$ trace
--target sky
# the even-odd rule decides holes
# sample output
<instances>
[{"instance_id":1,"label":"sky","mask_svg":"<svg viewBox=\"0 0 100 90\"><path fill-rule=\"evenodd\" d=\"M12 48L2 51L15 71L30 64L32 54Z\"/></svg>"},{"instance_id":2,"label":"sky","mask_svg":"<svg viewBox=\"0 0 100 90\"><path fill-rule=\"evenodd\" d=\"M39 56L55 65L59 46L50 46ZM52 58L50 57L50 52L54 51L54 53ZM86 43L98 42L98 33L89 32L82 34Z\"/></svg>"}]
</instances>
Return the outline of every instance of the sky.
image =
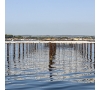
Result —
<instances>
[{"instance_id":1,"label":"sky","mask_svg":"<svg viewBox=\"0 0 100 90\"><path fill-rule=\"evenodd\" d=\"M6 34L21 35L95 35L95 0L5 0L5 32Z\"/></svg>"}]
</instances>

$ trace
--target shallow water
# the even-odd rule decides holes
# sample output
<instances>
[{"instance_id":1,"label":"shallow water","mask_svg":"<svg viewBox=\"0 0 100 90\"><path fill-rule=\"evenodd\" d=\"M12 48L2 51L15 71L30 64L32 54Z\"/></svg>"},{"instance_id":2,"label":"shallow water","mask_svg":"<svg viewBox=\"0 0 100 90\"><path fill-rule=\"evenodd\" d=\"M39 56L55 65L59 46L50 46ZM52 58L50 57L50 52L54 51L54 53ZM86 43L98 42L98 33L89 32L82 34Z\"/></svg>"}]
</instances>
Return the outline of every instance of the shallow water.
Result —
<instances>
[{"instance_id":1,"label":"shallow water","mask_svg":"<svg viewBox=\"0 0 100 90\"><path fill-rule=\"evenodd\" d=\"M95 90L95 67L94 44L92 44L92 53L90 50L90 45L89 43L87 47L87 44L64 44L65 43L59 44L47 44L40 43L36 44L19 44L15 44L15 48L14 49L14 44L9 44L8 47L6 43L5 46L6 49L5 54L5 88L8 90Z\"/></svg>"}]
</instances>

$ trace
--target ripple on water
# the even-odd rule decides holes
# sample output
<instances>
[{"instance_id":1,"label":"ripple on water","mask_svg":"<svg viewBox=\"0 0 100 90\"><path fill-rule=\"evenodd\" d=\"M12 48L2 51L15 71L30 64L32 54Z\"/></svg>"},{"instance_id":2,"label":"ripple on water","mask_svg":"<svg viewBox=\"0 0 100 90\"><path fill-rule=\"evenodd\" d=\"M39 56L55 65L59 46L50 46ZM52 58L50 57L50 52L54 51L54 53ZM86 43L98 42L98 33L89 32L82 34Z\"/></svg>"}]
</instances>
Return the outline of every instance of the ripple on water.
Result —
<instances>
[{"instance_id":1,"label":"ripple on water","mask_svg":"<svg viewBox=\"0 0 100 90\"><path fill-rule=\"evenodd\" d=\"M11 54L7 54L7 47L6 50L5 65L5 86L6 90L94 90L95 88L95 65L93 55L91 56L93 57L88 56L87 58L87 53L89 56L90 52L88 54L87 50L84 49L83 52L79 51L77 47L77 49L74 49L74 45L64 44L58 44L56 45L56 49L53 50L55 51L51 51L50 48L51 48L52 50L52 45L51 47L48 45L50 44L28 44L28 47L26 43L24 46L24 54L23 51L22 45L20 45L21 51L19 56L18 49L19 51L19 45L16 45L15 57L14 58L13 51L13 44L10 44L9 53ZM55 44L53 44L54 46L55 47ZM9 55L9 57L6 56ZM31 47L32 45L32 49ZM29 48L26 48L27 47Z\"/></svg>"}]
</instances>

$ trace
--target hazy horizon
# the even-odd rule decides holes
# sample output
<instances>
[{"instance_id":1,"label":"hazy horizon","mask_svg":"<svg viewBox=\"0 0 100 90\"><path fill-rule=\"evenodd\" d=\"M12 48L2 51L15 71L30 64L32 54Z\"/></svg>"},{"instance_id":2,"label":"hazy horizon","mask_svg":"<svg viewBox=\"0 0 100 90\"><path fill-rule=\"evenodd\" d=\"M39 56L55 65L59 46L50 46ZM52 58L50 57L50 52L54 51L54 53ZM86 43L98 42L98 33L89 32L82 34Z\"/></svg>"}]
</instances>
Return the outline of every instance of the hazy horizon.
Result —
<instances>
[{"instance_id":1,"label":"hazy horizon","mask_svg":"<svg viewBox=\"0 0 100 90\"><path fill-rule=\"evenodd\" d=\"M17 35L14 36L96 36L94 35L28 35L19 34ZM13 35L15 34L6 34L9 35Z\"/></svg>"}]
</instances>

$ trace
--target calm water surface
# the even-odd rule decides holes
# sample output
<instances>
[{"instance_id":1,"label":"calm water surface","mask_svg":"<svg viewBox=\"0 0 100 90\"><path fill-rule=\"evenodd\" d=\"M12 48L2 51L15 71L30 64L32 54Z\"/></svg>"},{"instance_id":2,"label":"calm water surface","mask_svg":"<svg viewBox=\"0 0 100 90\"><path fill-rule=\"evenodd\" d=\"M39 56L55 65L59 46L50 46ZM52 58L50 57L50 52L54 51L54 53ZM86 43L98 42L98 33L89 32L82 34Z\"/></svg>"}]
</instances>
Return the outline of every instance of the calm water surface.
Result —
<instances>
[{"instance_id":1,"label":"calm water surface","mask_svg":"<svg viewBox=\"0 0 100 90\"><path fill-rule=\"evenodd\" d=\"M46 44L40 43L36 44L32 43L34 44L8 44L10 45L5 44L6 51L5 52L5 86L6 90L95 90L95 63L94 48L94 44L63 44ZM92 45L92 49L90 50L91 45Z\"/></svg>"}]
</instances>

